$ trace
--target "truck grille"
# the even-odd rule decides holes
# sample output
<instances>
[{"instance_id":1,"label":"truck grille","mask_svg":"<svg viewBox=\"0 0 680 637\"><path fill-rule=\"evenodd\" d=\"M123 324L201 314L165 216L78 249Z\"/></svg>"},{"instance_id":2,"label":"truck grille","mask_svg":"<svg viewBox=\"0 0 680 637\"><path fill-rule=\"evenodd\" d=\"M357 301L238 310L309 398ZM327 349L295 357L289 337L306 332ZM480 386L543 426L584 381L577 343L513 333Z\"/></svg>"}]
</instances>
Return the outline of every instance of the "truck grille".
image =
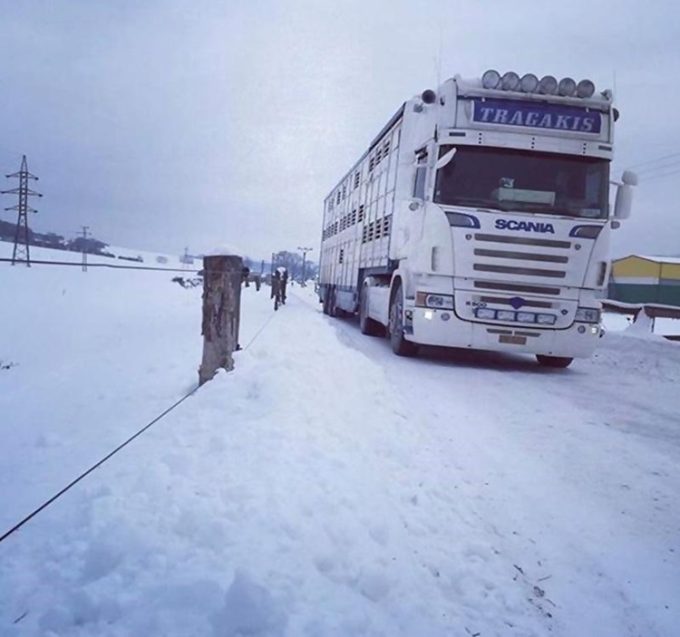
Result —
<instances>
[{"instance_id":1,"label":"truck grille","mask_svg":"<svg viewBox=\"0 0 680 637\"><path fill-rule=\"evenodd\" d=\"M503 250L475 249L473 254L476 256L481 256L529 261L534 261L560 263L568 263L568 256L545 254L538 254L522 252Z\"/></svg>"},{"instance_id":2,"label":"truck grille","mask_svg":"<svg viewBox=\"0 0 680 637\"><path fill-rule=\"evenodd\" d=\"M473 266L474 271L499 273L506 274L526 276L533 276L553 278L566 278L566 271L551 270L545 269L507 266L502 265L484 264L475 263Z\"/></svg>"},{"instance_id":3,"label":"truck grille","mask_svg":"<svg viewBox=\"0 0 680 637\"><path fill-rule=\"evenodd\" d=\"M498 275L506 275L511 282L519 284L524 280L534 278L563 279L567 277L567 265L569 261L569 252L564 253L572 246L569 241L531 237L523 237L478 233L474 235L479 247L475 247L473 252L474 256L473 270L482 273L492 273ZM520 291L530 292L528 287ZM497 244L497 247L489 244ZM518 282L517 277L521 277Z\"/></svg>"},{"instance_id":4,"label":"truck grille","mask_svg":"<svg viewBox=\"0 0 680 637\"><path fill-rule=\"evenodd\" d=\"M519 284L508 283L493 281L474 281L473 286L478 289L496 290L501 291L542 295L554 295L556 296L560 294L560 288L542 286Z\"/></svg>"},{"instance_id":5,"label":"truck grille","mask_svg":"<svg viewBox=\"0 0 680 637\"><path fill-rule=\"evenodd\" d=\"M497 235L482 233L476 233L474 236L475 240L482 242L488 242L521 245L527 245L545 247L569 249L571 247L571 243L567 241L554 240L529 237L517 237L501 235Z\"/></svg>"}]
</instances>

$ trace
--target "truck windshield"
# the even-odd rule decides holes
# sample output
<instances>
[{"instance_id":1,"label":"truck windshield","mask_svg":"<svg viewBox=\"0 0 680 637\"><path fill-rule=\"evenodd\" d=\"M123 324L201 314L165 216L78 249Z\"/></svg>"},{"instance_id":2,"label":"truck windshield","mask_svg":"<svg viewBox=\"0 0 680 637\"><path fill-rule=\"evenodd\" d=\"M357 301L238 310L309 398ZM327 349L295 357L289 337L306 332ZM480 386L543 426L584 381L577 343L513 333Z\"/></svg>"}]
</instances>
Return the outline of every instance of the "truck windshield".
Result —
<instances>
[{"instance_id":1,"label":"truck windshield","mask_svg":"<svg viewBox=\"0 0 680 637\"><path fill-rule=\"evenodd\" d=\"M497 148L458 146L457 151L449 162L437 171L435 187L434 201L446 205L456 205L561 215L590 218L607 218L608 212L609 160L597 158ZM452 149L452 145L441 145L438 157L442 157Z\"/></svg>"}]
</instances>

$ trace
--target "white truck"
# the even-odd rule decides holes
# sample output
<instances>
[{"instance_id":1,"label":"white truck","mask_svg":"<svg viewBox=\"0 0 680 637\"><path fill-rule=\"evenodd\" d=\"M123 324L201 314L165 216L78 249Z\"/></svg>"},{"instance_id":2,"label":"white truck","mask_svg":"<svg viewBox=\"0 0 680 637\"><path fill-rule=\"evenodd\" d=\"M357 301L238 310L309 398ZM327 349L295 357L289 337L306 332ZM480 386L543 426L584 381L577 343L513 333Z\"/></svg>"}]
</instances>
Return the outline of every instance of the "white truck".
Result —
<instances>
[{"instance_id":1,"label":"white truck","mask_svg":"<svg viewBox=\"0 0 680 637\"><path fill-rule=\"evenodd\" d=\"M413 356L421 345L532 353L543 366L567 367L574 357L590 357L601 333L601 299L608 282L610 231L629 215L636 176L627 170L617 188L615 205L610 213L609 193L614 123L618 117L609 89L596 95L592 81L553 78L488 71L472 81L456 76L404 103L325 199L320 254L319 297L326 315L358 314L361 332L371 335L389 335L394 353Z\"/></svg>"}]
</instances>

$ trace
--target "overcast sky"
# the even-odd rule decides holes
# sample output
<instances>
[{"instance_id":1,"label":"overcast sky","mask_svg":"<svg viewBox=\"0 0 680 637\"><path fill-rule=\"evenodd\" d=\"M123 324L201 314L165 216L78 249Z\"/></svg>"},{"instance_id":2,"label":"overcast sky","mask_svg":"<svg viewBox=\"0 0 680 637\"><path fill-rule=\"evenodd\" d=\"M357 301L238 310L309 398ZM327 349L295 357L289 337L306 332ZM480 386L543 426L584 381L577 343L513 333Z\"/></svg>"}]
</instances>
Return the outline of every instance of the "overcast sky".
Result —
<instances>
[{"instance_id":1,"label":"overcast sky","mask_svg":"<svg viewBox=\"0 0 680 637\"><path fill-rule=\"evenodd\" d=\"M3 1L0 25L0 172L18 170L22 152L28 155L30 170L41 177L35 187L43 193L32 227L73 236L81 224L88 224L99 238L113 244L178 253L186 246L196 253L223 244L235 245L254 258L308 244L318 251L323 197L363 151L367 144L404 100L436 84L439 65L442 80L458 73L472 78L488 68L593 79L598 89L613 88L621 117L616 133L615 171L680 151L680 7L676 2L570 0L566 2L455 0L421 2L391 1L332 1L108 0ZM675 194L680 174L644 181L637 190L633 218L616 232L615 253L680 254L680 211ZM663 174L664 161L647 167L647 174ZM15 203L3 195L3 207ZM680 165L677 155L668 171Z\"/></svg>"}]
</instances>

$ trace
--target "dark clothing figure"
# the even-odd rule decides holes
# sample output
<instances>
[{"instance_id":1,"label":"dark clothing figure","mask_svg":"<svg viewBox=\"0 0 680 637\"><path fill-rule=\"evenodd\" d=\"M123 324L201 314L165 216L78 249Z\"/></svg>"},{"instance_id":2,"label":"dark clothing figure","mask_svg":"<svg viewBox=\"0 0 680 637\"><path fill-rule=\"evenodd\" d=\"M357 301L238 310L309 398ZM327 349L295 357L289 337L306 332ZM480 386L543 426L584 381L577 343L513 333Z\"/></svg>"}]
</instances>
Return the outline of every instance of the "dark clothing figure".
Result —
<instances>
[{"instance_id":1,"label":"dark clothing figure","mask_svg":"<svg viewBox=\"0 0 680 637\"><path fill-rule=\"evenodd\" d=\"M281 301L284 305L286 301L286 291L288 279L288 271L284 270L281 276Z\"/></svg>"},{"instance_id":2,"label":"dark clothing figure","mask_svg":"<svg viewBox=\"0 0 680 637\"><path fill-rule=\"evenodd\" d=\"M272 276L272 281L271 298L274 298L274 310L278 310L279 305L282 304L282 299L281 295L282 289L282 281L280 273L277 269Z\"/></svg>"},{"instance_id":3,"label":"dark clothing figure","mask_svg":"<svg viewBox=\"0 0 680 637\"><path fill-rule=\"evenodd\" d=\"M259 291L261 286L261 275L257 274L256 274L254 278L255 281L256 291Z\"/></svg>"},{"instance_id":4,"label":"dark clothing figure","mask_svg":"<svg viewBox=\"0 0 680 637\"><path fill-rule=\"evenodd\" d=\"M242 271L242 282L245 282L245 287L249 287L249 279L250 271L248 267L247 266L243 266Z\"/></svg>"}]
</instances>

